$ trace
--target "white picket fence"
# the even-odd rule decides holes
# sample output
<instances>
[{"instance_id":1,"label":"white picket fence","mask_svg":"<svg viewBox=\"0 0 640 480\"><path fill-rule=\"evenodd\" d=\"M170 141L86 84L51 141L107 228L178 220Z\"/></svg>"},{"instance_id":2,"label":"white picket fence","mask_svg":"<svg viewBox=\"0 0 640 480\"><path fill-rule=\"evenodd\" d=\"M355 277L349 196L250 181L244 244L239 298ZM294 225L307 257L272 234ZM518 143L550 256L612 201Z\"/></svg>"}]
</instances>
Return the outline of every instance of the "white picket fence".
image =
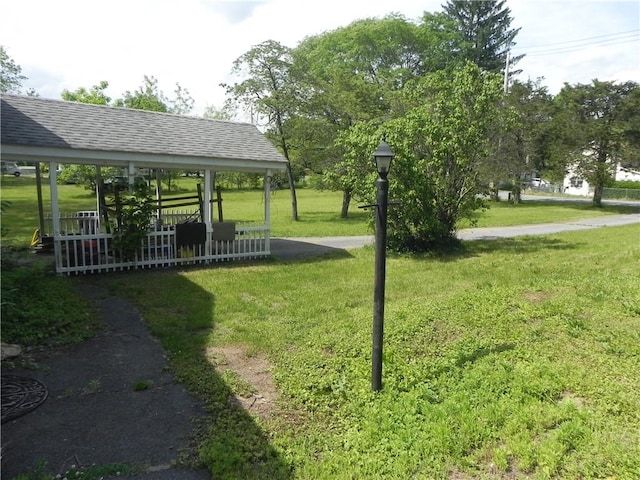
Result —
<instances>
[{"instance_id":1,"label":"white picket fence","mask_svg":"<svg viewBox=\"0 0 640 480\"><path fill-rule=\"evenodd\" d=\"M64 274L95 273L133 269L167 267L236 260L262 258L270 255L268 236L269 232L265 225L254 223L236 223L232 236L226 235L224 240L220 240L217 228L222 229L222 223L212 223L211 229L207 229L205 242L201 244L176 247L176 225L186 218L179 214L163 217L163 225L150 225L145 239L137 252L130 258L125 259L122 254L114 249L113 235L102 228L96 212L78 212L60 216L60 235L54 238L54 248L56 259L56 272ZM225 223L227 230L231 224Z\"/></svg>"}]
</instances>

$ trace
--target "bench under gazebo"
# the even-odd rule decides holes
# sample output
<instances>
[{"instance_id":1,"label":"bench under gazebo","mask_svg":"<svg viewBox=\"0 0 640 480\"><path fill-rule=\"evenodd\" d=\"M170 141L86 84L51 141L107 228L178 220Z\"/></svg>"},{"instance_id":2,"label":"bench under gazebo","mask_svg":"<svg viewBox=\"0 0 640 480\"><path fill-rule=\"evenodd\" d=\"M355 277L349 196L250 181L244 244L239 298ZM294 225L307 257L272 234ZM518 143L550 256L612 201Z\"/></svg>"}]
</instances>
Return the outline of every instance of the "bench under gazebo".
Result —
<instances>
[{"instance_id":1,"label":"bench under gazebo","mask_svg":"<svg viewBox=\"0 0 640 480\"><path fill-rule=\"evenodd\" d=\"M272 174L286 169L287 161L254 125L201 118L16 95L2 94L1 99L1 161L27 162L35 165L40 188L40 164L48 164L51 201L51 212L40 212L40 234L52 244L55 255L56 271L62 274L87 273L265 257L270 255L270 195ZM116 248L114 227L121 216L118 189L107 200L101 170L106 167L119 167L124 173L124 193L133 189L141 171L155 176L154 213L142 236L142 241L127 256ZM262 222L222 222L220 190L214 186L217 172L261 173L264 180L264 217ZM96 166L96 208L92 210L64 213L59 203L57 178L58 166L67 164ZM161 189L160 172L169 170L204 172L197 192L184 196L166 196Z\"/></svg>"}]
</instances>

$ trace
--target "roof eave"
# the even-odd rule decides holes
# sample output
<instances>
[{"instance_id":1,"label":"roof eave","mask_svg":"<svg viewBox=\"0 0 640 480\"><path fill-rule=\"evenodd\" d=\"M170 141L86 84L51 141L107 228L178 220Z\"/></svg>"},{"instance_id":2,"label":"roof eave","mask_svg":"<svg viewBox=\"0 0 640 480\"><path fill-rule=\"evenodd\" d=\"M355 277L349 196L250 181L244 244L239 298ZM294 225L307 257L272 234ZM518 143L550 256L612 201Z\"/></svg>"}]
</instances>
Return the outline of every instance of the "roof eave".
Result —
<instances>
[{"instance_id":1,"label":"roof eave","mask_svg":"<svg viewBox=\"0 0 640 480\"><path fill-rule=\"evenodd\" d=\"M108 166L126 166L131 162L140 167L150 168L188 169L199 170L210 169L220 171L238 171L261 172L268 170L286 170L286 160L257 160L237 158L221 158L188 156L168 154L130 152L119 152L96 150L40 147L7 144L3 144L0 153L3 161L30 162L51 162L75 164L84 164Z\"/></svg>"}]
</instances>

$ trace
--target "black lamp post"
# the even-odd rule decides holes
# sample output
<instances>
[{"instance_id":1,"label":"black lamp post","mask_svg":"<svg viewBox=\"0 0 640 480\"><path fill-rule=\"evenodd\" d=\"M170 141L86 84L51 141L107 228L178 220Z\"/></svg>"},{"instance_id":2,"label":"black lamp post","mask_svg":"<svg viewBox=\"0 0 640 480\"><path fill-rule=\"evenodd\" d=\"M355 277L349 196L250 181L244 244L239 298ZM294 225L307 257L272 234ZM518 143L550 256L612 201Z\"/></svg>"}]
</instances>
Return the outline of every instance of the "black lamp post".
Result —
<instances>
[{"instance_id":1,"label":"black lamp post","mask_svg":"<svg viewBox=\"0 0 640 480\"><path fill-rule=\"evenodd\" d=\"M388 195L389 186L387 178L394 155L386 141L382 141L373 155L376 163L376 168L379 176L377 180L377 198L375 226L375 274L374 297L373 328L372 371L372 387L373 391L380 391L382 384L382 361L383 339L384 309L386 263L387 223Z\"/></svg>"}]
</instances>

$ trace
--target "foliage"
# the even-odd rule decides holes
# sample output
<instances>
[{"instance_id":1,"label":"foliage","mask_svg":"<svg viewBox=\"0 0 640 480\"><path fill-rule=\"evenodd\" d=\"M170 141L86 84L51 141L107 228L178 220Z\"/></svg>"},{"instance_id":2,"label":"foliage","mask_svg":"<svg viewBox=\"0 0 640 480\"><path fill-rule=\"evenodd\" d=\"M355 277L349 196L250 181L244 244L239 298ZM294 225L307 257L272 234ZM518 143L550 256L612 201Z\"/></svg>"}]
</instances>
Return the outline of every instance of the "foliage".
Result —
<instances>
[{"instance_id":1,"label":"foliage","mask_svg":"<svg viewBox=\"0 0 640 480\"><path fill-rule=\"evenodd\" d=\"M628 163L639 151L634 139L634 123L638 122L638 110L630 106L630 101L640 99L639 86L634 82L618 83L614 82L593 80L591 84L565 85L554 100L557 110L553 120L559 133L555 145L557 155L564 159L565 168L572 169L594 187L593 204L601 207L603 189L612 176L617 162Z\"/></svg>"},{"instance_id":2,"label":"foliage","mask_svg":"<svg viewBox=\"0 0 640 480\"><path fill-rule=\"evenodd\" d=\"M0 200L0 214L4 217L7 211L11 205L11 201L4 199ZM8 232L8 228L4 221L0 226L0 238L3 241L1 247L5 246L4 245L4 239Z\"/></svg>"},{"instance_id":3,"label":"foliage","mask_svg":"<svg viewBox=\"0 0 640 480\"><path fill-rule=\"evenodd\" d=\"M506 0L490 0L480 1L450 0L443 6L447 17L453 21L456 29L462 34L465 43L457 54L474 63L484 70L496 73L502 73L505 69L507 53L515 44L514 40L520 29L509 29L512 21L510 8L505 7ZM524 55L510 58L510 64L515 65Z\"/></svg>"},{"instance_id":4,"label":"foliage","mask_svg":"<svg viewBox=\"0 0 640 480\"><path fill-rule=\"evenodd\" d=\"M76 184L81 186L86 190L94 192L96 191L96 186L97 174L96 167L92 165L76 164L64 164L57 175L57 180L58 184ZM101 174L103 178L113 175L118 175L122 172L119 168L113 167L101 167Z\"/></svg>"},{"instance_id":5,"label":"foliage","mask_svg":"<svg viewBox=\"0 0 640 480\"><path fill-rule=\"evenodd\" d=\"M216 424L200 438L201 458L217 478L371 478L539 478L577 480L587 478L633 478L640 467L640 384L638 379L640 280L636 266L640 255L636 225L537 237L469 242L459 254L431 256L390 256L387 267L387 294L382 392L374 393L370 389L372 249L352 250L349 256L329 256L320 261L232 266L176 272L153 272L154 290L143 288L150 275L143 272L106 279L111 289L135 299L154 334L159 337L177 374L216 416ZM281 396L270 417L247 422L233 406L230 389L206 357L208 347L239 344L267 356ZM291 467L287 476L264 471L268 461L274 468Z\"/></svg>"},{"instance_id":6,"label":"foliage","mask_svg":"<svg viewBox=\"0 0 640 480\"><path fill-rule=\"evenodd\" d=\"M159 90L158 81L155 77L145 75L143 85L133 92L127 91L123 94L123 98L115 101L115 106L142 110L162 112L168 112L167 100L162 91Z\"/></svg>"},{"instance_id":7,"label":"foliage","mask_svg":"<svg viewBox=\"0 0 640 480\"><path fill-rule=\"evenodd\" d=\"M389 211L389 248L401 251L425 251L455 243L455 230L460 219L469 216L483 204L478 195L483 191L477 171L479 165L488 155L487 133L499 115L498 102L501 98L500 79L496 76L484 73L476 66L470 63L453 72L436 72L415 83L407 92L407 102L416 105L402 117L389 122L382 127L396 156L389 176L391 198L400 203ZM364 169L373 170L369 155L363 158L362 152L372 152L380 135L370 135L375 129L354 127L343 141L346 150L344 163L353 171L354 187L362 198L373 200L370 179L362 183Z\"/></svg>"},{"instance_id":8,"label":"foliage","mask_svg":"<svg viewBox=\"0 0 640 480\"><path fill-rule=\"evenodd\" d=\"M228 108L222 107L224 108L219 109L211 105L207 105L203 113L203 118L228 121L232 119L232 115Z\"/></svg>"},{"instance_id":9,"label":"foliage","mask_svg":"<svg viewBox=\"0 0 640 480\"><path fill-rule=\"evenodd\" d=\"M177 114L188 114L193 108L194 100L190 95L188 90L176 82L175 97L170 99L159 89L158 80L153 76L143 75L143 85L133 92L127 90L122 97L114 101L105 93L110 84L106 81L102 81L88 89L80 87L73 91L63 90L61 96L63 100L72 101L89 104L106 105L152 111L165 112Z\"/></svg>"},{"instance_id":10,"label":"foliage","mask_svg":"<svg viewBox=\"0 0 640 480\"><path fill-rule=\"evenodd\" d=\"M16 476L13 480L58 480L63 479L86 480L101 480L108 476L109 478L118 477L125 475L134 475L140 473L140 468L132 467L128 465L122 464L92 465L87 467L73 464L64 474L52 474L47 472L47 462L40 462L33 471Z\"/></svg>"},{"instance_id":11,"label":"foliage","mask_svg":"<svg viewBox=\"0 0 640 480\"><path fill-rule=\"evenodd\" d=\"M292 202L292 218L298 221L298 211L296 193L291 163L289 139L285 126L287 119L291 117L296 107L294 84L290 79L291 59L291 50L276 41L268 40L254 47L234 61L232 73L238 75L243 74L249 78L233 85L222 84L230 98L227 103L228 109L233 102L243 105L259 118L266 118L267 136L280 150L287 161L287 176Z\"/></svg>"},{"instance_id":12,"label":"foliage","mask_svg":"<svg viewBox=\"0 0 640 480\"><path fill-rule=\"evenodd\" d=\"M3 342L19 344L24 347L51 346L79 342L94 335L95 324L86 302L75 293L70 279L53 275L49 264L36 263L26 264L8 252L3 252L1 289L2 337Z\"/></svg>"},{"instance_id":13,"label":"foliage","mask_svg":"<svg viewBox=\"0 0 640 480\"><path fill-rule=\"evenodd\" d=\"M12 93L16 94L21 93L22 85L23 81L28 78L22 74L22 69L20 65L16 64L14 60L9 56L4 46L0 45L0 93Z\"/></svg>"},{"instance_id":14,"label":"foliage","mask_svg":"<svg viewBox=\"0 0 640 480\"><path fill-rule=\"evenodd\" d=\"M490 155L479 167L484 183L496 186L503 182L512 184L512 201L517 204L520 200L520 188L523 178L533 172L543 171L547 167L549 154L547 143L551 126L551 112L552 98L538 80L534 82L530 80L526 82L515 81L505 96L502 106L501 121L496 123L490 133L492 146Z\"/></svg>"},{"instance_id":15,"label":"foliage","mask_svg":"<svg viewBox=\"0 0 640 480\"><path fill-rule=\"evenodd\" d=\"M192 111L195 102L187 89L183 87L178 83L176 83L176 88L174 91L174 98L169 100L169 106L168 111L173 114L184 115L188 114Z\"/></svg>"},{"instance_id":16,"label":"foliage","mask_svg":"<svg viewBox=\"0 0 640 480\"><path fill-rule=\"evenodd\" d=\"M110 84L106 81L102 81L98 84L93 86L88 90L82 86L72 92L68 90L64 89L61 95L62 100L91 104L102 105L109 105L111 102L111 98L104 93Z\"/></svg>"},{"instance_id":17,"label":"foliage","mask_svg":"<svg viewBox=\"0 0 640 480\"><path fill-rule=\"evenodd\" d=\"M147 235L151 222L152 216L156 210L156 204L150 195L149 188L143 184L139 184L134 187L132 194L120 195L116 193L115 198L116 219L113 222L113 233L114 249L121 255L124 260L134 260L143 242Z\"/></svg>"},{"instance_id":18,"label":"foliage","mask_svg":"<svg viewBox=\"0 0 640 480\"><path fill-rule=\"evenodd\" d=\"M355 164L342 161L344 152L342 146L347 131L359 122L374 126L404 114L407 108L401 93L405 86L425 74L452 64L449 48L460 40L452 30L443 16L425 14L421 25L417 25L398 15L390 15L380 19L363 19L341 28L305 39L294 51L294 79L301 84L300 117L291 120L292 143L307 167L316 172L324 171L324 185L343 192L341 217L346 217L352 197L358 199L360 194L354 189L354 180L360 180L361 170L352 168Z\"/></svg>"},{"instance_id":19,"label":"foliage","mask_svg":"<svg viewBox=\"0 0 640 480\"><path fill-rule=\"evenodd\" d=\"M625 181L615 181L611 186L611 188L635 189L640 189L640 181L634 181L629 180Z\"/></svg>"}]
</instances>

